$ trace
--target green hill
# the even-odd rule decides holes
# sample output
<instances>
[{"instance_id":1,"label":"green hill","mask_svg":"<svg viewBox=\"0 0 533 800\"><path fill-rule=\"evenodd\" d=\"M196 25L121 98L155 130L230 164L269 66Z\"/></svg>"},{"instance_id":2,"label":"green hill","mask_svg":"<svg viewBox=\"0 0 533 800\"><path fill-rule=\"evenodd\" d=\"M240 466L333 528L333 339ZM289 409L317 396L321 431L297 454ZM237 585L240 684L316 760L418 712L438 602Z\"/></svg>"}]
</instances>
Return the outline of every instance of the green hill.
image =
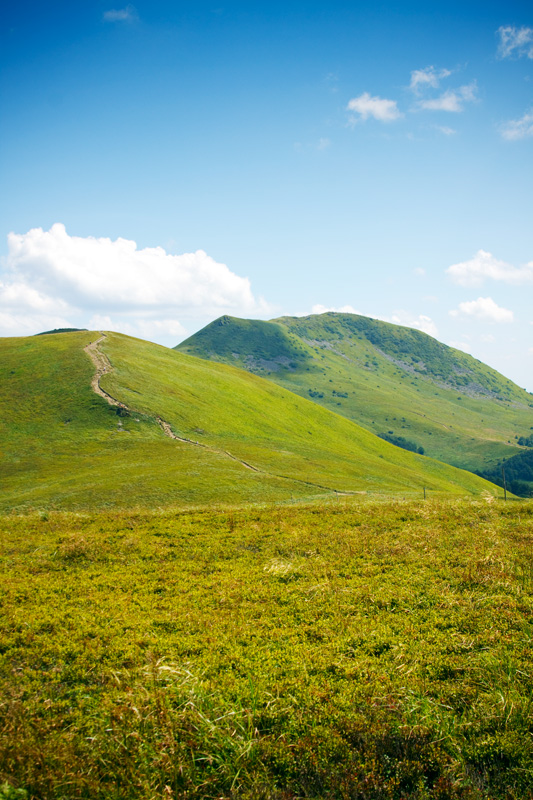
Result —
<instances>
[{"instance_id":1,"label":"green hill","mask_svg":"<svg viewBox=\"0 0 533 800\"><path fill-rule=\"evenodd\" d=\"M234 364L262 376L391 440L402 439L427 455L466 469L482 471L493 468L496 463L521 451L518 439L530 435L533 428L533 396L478 360L419 331L356 315L330 312L301 318L285 317L268 322L221 317L179 345L176 350L211 360Z\"/></svg>"},{"instance_id":2,"label":"green hill","mask_svg":"<svg viewBox=\"0 0 533 800\"><path fill-rule=\"evenodd\" d=\"M33 507L92 508L279 501L328 495L337 492L365 492L421 496L422 490L463 495L499 490L475 476L398 448L382 440L342 416L248 372L188 356L151 343L116 334L75 332L0 340L0 434L2 466L0 508L6 510ZM298 350L298 342L287 333L289 344ZM112 405L94 389L115 399ZM101 375L98 386L94 378L97 366Z\"/></svg>"}]
</instances>

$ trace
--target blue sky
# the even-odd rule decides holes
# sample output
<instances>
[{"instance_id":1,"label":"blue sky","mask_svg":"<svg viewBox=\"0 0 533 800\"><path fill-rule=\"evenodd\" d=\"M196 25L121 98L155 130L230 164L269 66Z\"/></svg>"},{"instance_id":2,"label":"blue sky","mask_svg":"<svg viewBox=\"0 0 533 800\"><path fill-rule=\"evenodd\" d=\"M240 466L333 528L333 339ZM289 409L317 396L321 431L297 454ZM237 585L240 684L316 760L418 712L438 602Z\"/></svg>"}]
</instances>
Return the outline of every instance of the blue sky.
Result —
<instances>
[{"instance_id":1,"label":"blue sky","mask_svg":"<svg viewBox=\"0 0 533 800\"><path fill-rule=\"evenodd\" d=\"M469 352L533 392L533 6L524 2L253 2L82 1L75 3L17 3L4 10L0 37L2 125L0 131L0 335L25 335L64 325L120 330L171 346L222 313L261 318L344 309L416 327Z\"/></svg>"}]
</instances>

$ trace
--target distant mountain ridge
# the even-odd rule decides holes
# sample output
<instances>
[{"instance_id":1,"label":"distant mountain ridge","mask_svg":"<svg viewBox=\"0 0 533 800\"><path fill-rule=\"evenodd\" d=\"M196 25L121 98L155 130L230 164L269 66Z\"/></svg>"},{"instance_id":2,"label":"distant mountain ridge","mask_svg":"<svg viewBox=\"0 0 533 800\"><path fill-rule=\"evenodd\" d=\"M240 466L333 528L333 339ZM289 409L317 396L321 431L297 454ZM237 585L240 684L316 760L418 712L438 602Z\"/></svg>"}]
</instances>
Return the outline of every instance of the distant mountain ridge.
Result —
<instances>
[{"instance_id":1,"label":"distant mountain ridge","mask_svg":"<svg viewBox=\"0 0 533 800\"><path fill-rule=\"evenodd\" d=\"M501 460L521 452L517 439L530 435L533 428L533 396L491 368L469 355L446 345L420 331L358 315L327 312L305 317L282 317L268 322L221 317L177 346L181 352L238 366L265 377L354 421L377 434L405 438L431 456L467 469L485 471Z\"/></svg>"}]
</instances>

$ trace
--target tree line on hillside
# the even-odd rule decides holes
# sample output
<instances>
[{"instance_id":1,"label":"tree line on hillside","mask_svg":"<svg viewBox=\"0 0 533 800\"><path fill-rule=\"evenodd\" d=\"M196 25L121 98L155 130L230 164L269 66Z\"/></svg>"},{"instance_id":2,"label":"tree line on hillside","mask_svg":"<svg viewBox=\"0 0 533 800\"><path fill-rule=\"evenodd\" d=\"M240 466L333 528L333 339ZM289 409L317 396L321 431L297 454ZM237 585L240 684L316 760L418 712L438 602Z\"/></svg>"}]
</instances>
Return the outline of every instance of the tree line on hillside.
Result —
<instances>
[{"instance_id":1,"label":"tree line on hillside","mask_svg":"<svg viewBox=\"0 0 533 800\"><path fill-rule=\"evenodd\" d=\"M394 435L392 430L388 432L378 434L378 437L396 446L406 450L424 455L424 448L416 444L415 442L408 440L401 436Z\"/></svg>"},{"instance_id":2,"label":"tree line on hillside","mask_svg":"<svg viewBox=\"0 0 533 800\"><path fill-rule=\"evenodd\" d=\"M498 462L496 466L490 470L486 470L482 472L478 471L476 474L502 487L504 484L504 473L505 475L505 483L508 490L514 494L521 497L533 497L533 449L529 449L511 457ZM531 440L533 437L526 437Z\"/></svg>"}]
</instances>

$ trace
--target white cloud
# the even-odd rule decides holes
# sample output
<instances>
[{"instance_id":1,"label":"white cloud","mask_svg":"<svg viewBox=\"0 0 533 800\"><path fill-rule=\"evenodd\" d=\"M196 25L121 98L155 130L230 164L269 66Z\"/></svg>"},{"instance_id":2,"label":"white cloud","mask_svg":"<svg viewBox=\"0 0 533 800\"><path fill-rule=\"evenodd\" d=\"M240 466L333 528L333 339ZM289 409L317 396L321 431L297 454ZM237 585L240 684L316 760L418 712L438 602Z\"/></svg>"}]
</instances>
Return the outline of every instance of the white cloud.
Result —
<instances>
[{"instance_id":1,"label":"white cloud","mask_svg":"<svg viewBox=\"0 0 533 800\"><path fill-rule=\"evenodd\" d=\"M437 327L430 317L423 315L417 316L403 310L395 311L391 316L369 313L364 313L354 308L350 305L346 305L339 307L329 307L319 304L315 304L312 308L311 314L322 314L327 312L346 313L354 314L362 316L366 316L386 322L413 328L420 330L434 337L438 335ZM307 316L308 312L296 314L294 316Z\"/></svg>"},{"instance_id":2,"label":"white cloud","mask_svg":"<svg viewBox=\"0 0 533 800\"><path fill-rule=\"evenodd\" d=\"M523 26L519 28L514 26L501 26L497 32L500 36L500 40L498 48L498 54L500 58L508 58L514 56L518 57L525 56L530 59L533 59L533 28Z\"/></svg>"},{"instance_id":3,"label":"white cloud","mask_svg":"<svg viewBox=\"0 0 533 800\"><path fill-rule=\"evenodd\" d=\"M70 306L60 298L53 298L46 295L42 294L34 288L22 282L4 283L0 281L0 308L23 308L39 314L47 314L68 313Z\"/></svg>"},{"instance_id":4,"label":"white cloud","mask_svg":"<svg viewBox=\"0 0 533 800\"><path fill-rule=\"evenodd\" d=\"M138 17L135 7L131 5L128 5L121 9L111 9L104 12L103 17L104 21L111 22L130 22L135 21Z\"/></svg>"},{"instance_id":5,"label":"white cloud","mask_svg":"<svg viewBox=\"0 0 533 800\"><path fill-rule=\"evenodd\" d=\"M0 311L0 336L10 337L15 336L28 336L40 332L61 328L76 327L70 319L59 315L49 314L38 314L13 312L10 310Z\"/></svg>"},{"instance_id":6,"label":"white cloud","mask_svg":"<svg viewBox=\"0 0 533 800\"><path fill-rule=\"evenodd\" d=\"M449 346L467 353L471 354L472 350L472 345L464 341L449 341L448 344Z\"/></svg>"},{"instance_id":7,"label":"white cloud","mask_svg":"<svg viewBox=\"0 0 533 800\"><path fill-rule=\"evenodd\" d=\"M517 120L511 120L505 123L500 126L500 132L503 138L509 141L513 141L531 137L533 134L533 110L530 110Z\"/></svg>"},{"instance_id":8,"label":"white cloud","mask_svg":"<svg viewBox=\"0 0 533 800\"><path fill-rule=\"evenodd\" d=\"M111 9L103 13L103 17L104 21L111 22L131 22L138 19L138 15L135 7L131 5L128 5L121 9Z\"/></svg>"},{"instance_id":9,"label":"white cloud","mask_svg":"<svg viewBox=\"0 0 533 800\"><path fill-rule=\"evenodd\" d=\"M517 268L503 261L497 259L490 253L480 249L471 260L451 265L446 271L454 282L464 287L481 286L487 278L513 285L518 285L533 282L533 262Z\"/></svg>"},{"instance_id":10,"label":"white cloud","mask_svg":"<svg viewBox=\"0 0 533 800\"><path fill-rule=\"evenodd\" d=\"M327 312L346 313L354 314L358 315L362 315L361 312L355 309L350 305L345 305L341 307L327 307L323 305L319 304L315 304L312 308L312 314L322 314Z\"/></svg>"},{"instance_id":11,"label":"white cloud","mask_svg":"<svg viewBox=\"0 0 533 800\"><path fill-rule=\"evenodd\" d=\"M358 119L366 120L370 117L383 122L390 122L400 118L404 115L398 109L396 101L381 98L377 96L371 96L367 91L359 96L350 100L347 106L347 110L355 112L360 115ZM354 123L356 118L351 118Z\"/></svg>"},{"instance_id":12,"label":"white cloud","mask_svg":"<svg viewBox=\"0 0 533 800\"><path fill-rule=\"evenodd\" d=\"M476 98L477 84L473 80L471 83L460 87L454 90L447 90L438 97L419 101L419 107L426 110L432 110L458 113L464 110L464 104L468 102L473 102Z\"/></svg>"},{"instance_id":13,"label":"white cloud","mask_svg":"<svg viewBox=\"0 0 533 800\"><path fill-rule=\"evenodd\" d=\"M457 132L456 130L447 126L441 126L435 125L435 129L447 136L451 136L456 134Z\"/></svg>"},{"instance_id":14,"label":"white cloud","mask_svg":"<svg viewBox=\"0 0 533 800\"><path fill-rule=\"evenodd\" d=\"M413 270L413 272L416 276L420 277L424 277L426 275L426 271L424 268L418 267Z\"/></svg>"},{"instance_id":15,"label":"white cloud","mask_svg":"<svg viewBox=\"0 0 533 800\"><path fill-rule=\"evenodd\" d=\"M149 338L152 333L160 339L165 335L181 336L185 331L179 317L214 317L224 313L244 314L249 313L262 314L270 310L263 301L255 299L248 279L236 275L224 264L218 263L201 250L181 255L170 255L161 247L139 249L133 240L69 236L62 224L56 223L48 232L36 227L23 235L9 234L4 274L0 279L0 310L4 316L3 330L8 335L24 332L32 333L51 327L87 327L89 320L109 320L109 327ZM106 327L101 321L93 327Z\"/></svg>"},{"instance_id":16,"label":"white cloud","mask_svg":"<svg viewBox=\"0 0 533 800\"><path fill-rule=\"evenodd\" d=\"M329 138L320 138L316 146L316 149L320 151L328 149L331 146L331 142Z\"/></svg>"},{"instance_id":17,"label":"white cloud","mask_svg":"<svg viewBox=\"0 0 533 800\"><path fill-rule=\"evenodd\" d=\"M170 319L163 320L151 319L137 319L130 323L122 317L112 318L108 315L95 314L89 321L88 328L92 330L112 330L154 341L158 341L164 338L169 337L177 341L187 335L187 330L178 320Z\"/></svg>"},{"instance_id":18,"label":"white cloud","mask_svg":"<svg viewBox=\"0 0 533 800\"><path fill-rule=\"evenodd\" d=\"M473 318L477 320L486 321L494 323L506 323L513 322L514 316L512 311L499 306L489 297L480 297L476 300L463 302L459 304L459 308L449 311L450 315L455 317L464 316Z\"/></svg>"},{"instance_id":19,"label":"white cloud","mask_svg":"<svg viewBox=\"0 0 533 800\"><path fill-rule=\"evenodd\" d=\"M430 66L419 70L415 70L411 72L411 79L409 88L417 94L419 94L421 90L428 88L438 88L441 80L451 75L451 71L446 69L436 70L434 66Z\"/></svg>"},{"instance_id":20,"label":"white cloud","mask_svg":"<svg viewBox=\"0 0 533 800\"><path fill-rule=\"evenodd\" d=\"M390 319L381 318L385 321L419 330L433 337L438 337L438 330L436 325L430 317L423 314L416 316L402 310L402 311L395 311Z\"/></svg>"}]
</instances>

